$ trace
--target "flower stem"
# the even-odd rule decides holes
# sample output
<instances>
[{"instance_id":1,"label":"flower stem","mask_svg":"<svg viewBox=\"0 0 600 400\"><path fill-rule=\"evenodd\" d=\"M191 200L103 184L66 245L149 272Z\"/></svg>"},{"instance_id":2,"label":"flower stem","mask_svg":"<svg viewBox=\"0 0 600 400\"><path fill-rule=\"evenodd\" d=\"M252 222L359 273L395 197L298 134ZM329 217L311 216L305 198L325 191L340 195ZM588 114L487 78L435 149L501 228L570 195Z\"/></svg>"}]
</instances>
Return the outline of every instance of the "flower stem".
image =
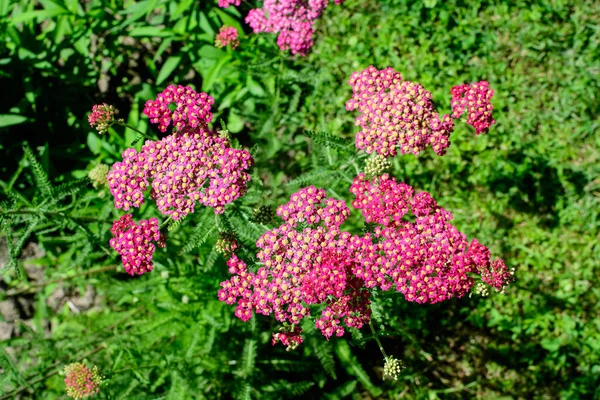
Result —
<instances>
[{"instance_id":1,"label":"flower stem","mask_svg":"<svg viewBox=\"0 0 600 400\"><path fill-rule=\"evenodd\" d=\"M387 359L388 357L378 336L374 326L372 323L372 321L369 321L369 326L375 340L383 356Z\"/></svg>"},{"instance_id":2,"label":"flower stem","mask_svg":"<svg viewBox=\"0 0 600 400\"><path fill-rule=\"evenodd\" d=\"M150 137L150 136L138 129L134 127L123 122L121 122L117 121L117 124L119 124L124 127L132 130L136 132L146 139L151 140L155 140L155 138Z\"/></svg>"},{"instance_id":3,"label":"flower stem","mask_svg":"<svg viewBox=\"0 0 600 400\"><path fill-rule=\"evenodd\" d=\"M169 222L170 221L172 220L172 216L171 215L159 226L159 230L162 230Z\"/></svg>"}]
</instances>

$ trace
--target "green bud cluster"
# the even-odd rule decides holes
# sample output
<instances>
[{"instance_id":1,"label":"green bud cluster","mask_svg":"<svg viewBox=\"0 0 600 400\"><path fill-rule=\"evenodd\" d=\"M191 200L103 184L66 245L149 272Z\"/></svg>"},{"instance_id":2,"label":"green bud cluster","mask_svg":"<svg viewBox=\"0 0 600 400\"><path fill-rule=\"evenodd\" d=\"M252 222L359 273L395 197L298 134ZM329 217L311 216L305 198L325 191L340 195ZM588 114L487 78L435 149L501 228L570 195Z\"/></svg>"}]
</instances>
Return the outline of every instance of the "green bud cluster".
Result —
<instances>
[{"instance_id":1,"label":"green bud cluster","mask_svg":"<svg viewBox=\"0 0 600 400\"><path fill-rule=\"evenodd\" d=\"M274 216L273 207L266 205L257 207L253 209L253 220L257 223L266 225L272 222Z\"/></svg>"},{"instance_id":2,"label":"green bud cluster","mask_svg":"<svg viewBox=\"0 0 600 400\"><path fill-rule=\"evenodd\" d=\"M109 170L109 166L105 164L98 164L88 172L88 177L92 182L95 189L97 189L108 185L107 176Z\"/></svg>"},{"instance_id":3,"label":"green bud cluster","mask_svg":"<svg viewBox=\"0 0 600 400\"><path fill-rule=\"evenodd\" d=\"M219 237L216 242L215 247L216 252L225 256L230 255L238 247L237 240L235 233L228 231L223 231L219 233Z\"/></svg>"},{"instance_id":4,"label":"green bud cluster","mask_svg":"<svg viewBox=\"0 0 600 400\"><path fill-rule=\"evenodd\" d=\"M482 282L479 282L474 285L472 290L469 296L470 297L474 294L484 297L487 297L489 294L489 290L487 285Z\"/></svg>"},{"instance_id":5,"label":"green bud cluster","mask_svg":"<svg viewBox=\"0 0 600 400\"><path fill-rule=\"evenodd\" d=\"M388 377L392 379L397 380L402 371L405 367L402 364L400 360L396 359L392 356L390 356L385 359L384 370L384 377Z\"/></svg>"},{"instance_id":6,"label":"green bud cluster","mask_svg":"<svg viewBox=\"0 0 600 400\"><path fill-rule=\"evenodd\" d=\"M386 158L381 155L377 153L373 153L365 162L365 167L364 172L367 178L371 178L375 177L380 176L384 173L390 168L391 164Z\"/></svg>"}]
</instances>

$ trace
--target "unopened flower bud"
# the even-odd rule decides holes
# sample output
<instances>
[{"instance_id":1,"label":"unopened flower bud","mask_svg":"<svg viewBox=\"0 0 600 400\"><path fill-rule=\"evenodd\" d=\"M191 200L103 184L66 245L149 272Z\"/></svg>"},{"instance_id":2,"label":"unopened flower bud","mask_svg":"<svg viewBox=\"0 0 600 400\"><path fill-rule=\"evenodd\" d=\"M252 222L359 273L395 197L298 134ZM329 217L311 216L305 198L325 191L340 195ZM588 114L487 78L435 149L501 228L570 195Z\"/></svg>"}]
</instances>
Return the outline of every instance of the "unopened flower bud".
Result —
<instances>
[{"instance_id":1,"label":"unopened flower bud","mask_svg":"<svg viewBox=\"0 0 600 400\"><path fill-rule=\"evenodd\" d=\"M395 380L398 380L398 377L401 373L404 368L400 360L396 359L392 356L390 356L385 359L384 370L384 377L388 377Z\"/></svg>"},{"instance_id":2,"label":"unopened flower bud","mask_svg":"<svg viewBox=\"0 0 600 400\"><path fill-rule=\"evenodd\" d=\"M253 220L257 223L264 224L266 225L272 222L274 216L274 212L272 206L265 205L254 208L253 213Z\"/></svg>"},{"instance_id":3,"label":"unopened flower bud","mask_svg":"<svg viewBox=\"0 0 600 400\"><path fill-rule=\"evenodd\" d=\"M104 186L108 186L108 182L107 177L109 170L109 166L105 164L98 164L88 172L88 178L91 180L94 187L96 189L100 188Z\"/></svg>"},{"instance_id":4,"label":"unopened flower bud","mask_svg":"<svg viewBox=\"0 0 600 400\"><path fill-rule=\"evenodd\" d=\"M383 156L377 153L373 153L365 162L365 167L364 174L369 178L380 176L384 173L389 169L391 165L389 161Z\"/></svg>"},{"instance_id":5,"label":"unopened flower bud","mask_svg":"<svg viewBox=\"0 0 600 400\"><path fill-rule=\"evenodd\" d=\"M469 296L470 297L474 294L478 295L482 297L487 297L489 294L489 290L487 285L482 282L477 282L474 286Z\"/></svg>"},{"instance_id":6,"label":"unopened flower bud","mask_svg":"<svg viewBox=\"0 0 600 400\"><path fill-rule=\"evenodd\" d=\"M227 256L231 254L238 247L237 240L235 233L228 231L220 232L220 236L215 245L215 250L220 254Z\"/></svg>"}]
</instances>

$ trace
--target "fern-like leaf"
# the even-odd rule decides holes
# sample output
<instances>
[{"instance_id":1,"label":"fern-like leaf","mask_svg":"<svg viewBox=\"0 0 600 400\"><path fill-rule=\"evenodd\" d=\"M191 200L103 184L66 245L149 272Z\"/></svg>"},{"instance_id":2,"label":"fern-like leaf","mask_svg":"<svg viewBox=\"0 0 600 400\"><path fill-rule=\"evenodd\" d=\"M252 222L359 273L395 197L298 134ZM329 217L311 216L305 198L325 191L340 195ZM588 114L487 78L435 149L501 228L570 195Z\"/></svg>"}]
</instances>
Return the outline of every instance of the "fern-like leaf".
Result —
<instances>
[{"instance_id":1,"label":"fern-like leaf","mask_svg":"<svg viewBox=\"0 0 600 400\"><path fill-rule=\"evenodd\" d=\"M257 345L256 340L252 339L246 339L241 359L240 368L239 372L242 377L247 378L252 375L255 367Z\"/></svg>"},{"instance_id":2,"label":"fern-like leaf","mask_svg":"<svg viewBox=\"0 0 600 400\"><path fill-rule=\"evenodd\" d=\"M214 225L214 221L210 216L211 214L210 209L206 208L201 217L193 231L188 243L182 248L181 253L184 254L188 253L200 246L207 240L216 229L216 226Z\"/></svg>"},{"instance_id":3,"label":"fern-like leaf","mask_svg":"<svg viewBox=\"0 0 600 400\"><path fill-rule=\"evenodd\" d=\"M334 379L338 379L335 372L335 362L332 350L331 342L320 340L313 340L311 344L316 355L323 369L328 375Z\"/></svg>"},{"instance_id":4,"label":"fern-like leaf","mask_svg":"<svg viewBox=\"0 0 600 400\"><path fill-rule=\"evenodd\" d=\"M64 183L60 185L53 189L53 198L57 201L62 199L70 195L78 193L80 190L88 185L89 181L86 177L85 179L80 179Z\"/></svg>"},{"instance_id":5,"label":"fern-like leaf","mask_svg":"<svg viewBox=\"0 0 600 400\"><path fill-rule=\"evenodd\" d=\"M26 156L31 168L35 180L38 188L44 196L52 198L53 194L52 186L49 179L47 174L42 165L38 160L31 149L29 144L25 143L23 147Z\"/></svg>"},{"instance_id":6,"label":"fern-like leaf","mask_svg":"<svg viewBox=\"0 0 600 400\"><path fill-rule=\"evenodd\" d=\"M322 131L305 131L306 135L312 139L313 139L315 143L331 148L343 153L351 155L354 154L353 143L347 140L343 139L328 132Z\"/></svg>"},{"instance_id":7,"label":"fern-like leaf","mask_svg":"<svg viewBox=\"0 0 600 400\"><path fill-rule=\"evenodd\" d=\"M315 182L320 182L324 177L331 178L336 176L338 174L334 171L324 169L326 170L320 170L301 175L287 182L284 186L306 186L310 184L315 184Z\"/></svg>"}]
</instances>

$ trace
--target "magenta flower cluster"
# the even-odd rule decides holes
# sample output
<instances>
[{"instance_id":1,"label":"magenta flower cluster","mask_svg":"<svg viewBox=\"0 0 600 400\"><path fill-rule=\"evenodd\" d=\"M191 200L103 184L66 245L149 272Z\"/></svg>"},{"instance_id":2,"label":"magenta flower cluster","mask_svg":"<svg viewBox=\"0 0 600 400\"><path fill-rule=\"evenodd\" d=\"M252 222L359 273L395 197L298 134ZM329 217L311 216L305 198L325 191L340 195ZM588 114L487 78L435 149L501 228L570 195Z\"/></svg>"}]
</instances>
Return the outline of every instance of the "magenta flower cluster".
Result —
<instances>
[{"instance_id":1,"label":"magenta flower cluster","mask_svg":"<svg viewBox=\"0 0 600 400\"><path fill-rule=\"evenodd\" d=\"M393 286L409 301L432 304L465 295L475 283L473 275L481 275L481 280L499 290L512 281L512 273L501 260L491 261L489 249L475 240L469 243L465 235L450 224L452 214L440 207L428 192L424 192L414 195L411 187L385 174L379 178L368 179L362 174L355 178L350 190L356 197L352 205L362 212L366 220L380 224L373 233L362 237L360 246L366 250L357 253L362 264L361 268L354 273L365 281L365 287L378 287L386 291ZM412 222L403 218L412 210Z\"/></svg>"},{"instance_id":2,"label":"magenta flower cluster","mask_svg":"<svg viewBox=\"0 0 600 400\"><path fill-rule=\"evenodd\" d=\"M344 332L343 324L359 328L370 319L369 294L352 273L354 255L351 248L350 233L340 233L339 227L349 215L349 210L342 201L326 197L325 191L311 186L303 189L291 196L290 202L278 208L277 213L285 221L282 225L265 233L257 242L258 252L257 257L263 265L254 273L248 271L246 265L234 254L228 262L233 278L221 283L222 288L218 295L220 300L230 304L237 303L235 315L245 321L251 318L253 311L265 315L274 315L279 322L296 325L310 315L310 305L322 305L321 317L317 319L316 325L327 339L333 335L341 336ZM288 346L299 343L297 327L290 331L273 335L273 342L279 341Z\"/></svg>"},{"instance_id":3,"label":"magenta flower cluster","mask_svg":"<svg viewBox=\"0 0 600 400\"><path fill-rule=\"evenodd\" d=\"M306 55L314 43L313 38L316 22L321 16L331 0L264 0L262 8L251 9L245 19L255 33L265 32L278 34L277 44L283 50L290 50L292 54ZM218 5L225 8L231 5L240 6L241 0L219 0ZM341 4L344 0L334 0L335 4Z\"/></svg>"},{"instance_id":4,"label":"magenta flower cluster","mask_svg":"<svg viewBox=\"0 0 600 400\"><path fill-rule=\"evenodd\" d=\"M101 134L105 133L108 129L115 121L115 110L113 106L103 103L105 104L98 104L93 106L91 112L88 117L88 121L91 127L95 129Z\"/></svg>"},{"instance_id":5,"label":"magenta flower cluster","mask_svg":"<svg viewBox=\"0 0 600 400\"><path fill-rule=\"evenodd\" d=\"M160 247L165 247L165 237L160 232L157 218L152 218L148 220L142 220L137 225L130 214L126 214L114 222L111 230L113 237L110 241L110 246L120 254L126 271L131 275L140 275L153 269L153 264L152 260L155 249L154 241Z\"/></svg>"},{"instance_id":6,"label":"magenta flower cluster","mask_svg":"<svg viewBox=\"0 0 600 400\"><path fill-rule=\"evenodd\" d=\"M311 314L311 306L320 306L321 313L314 323L326 338L343 335L345 327L361 327L370 320L370 289L396 290L403 294L408 301L431 304L465 295L475 283L474 276L480 275L482 281L501 291L512 279L512 273L501 260L491 261L489 250L475 239L470 245L465 236L449 223L453 216L438 205L428 192L414 194L413 188L386 175L369 180L362 174L355 178L350 190L355 196L353 206L361 211L367 221L378 224L373 233L357 236L340 230L340 226L350 214L344 202L327 197L324 190L311 187L304 188L291 196L290 202L278 208L277 213L283 220L282 225L265 233L256 243L258 250L257 257L261 265L255 273L248 270L247 265L234 254L228 262L231 279L222 282L218 297L228 304L237 304L235 315L245 321L252 317L253 312L266 315L274 315L277 320L292 328L273 334L273 343L280 342L292 349L302 341L299 323ZM411 219L406 218L411 210L413 215Z\"/></svg>"},{"instance_id":7,"label":"magenta flower cluster","mask_svg":"<svg viewBox=\"0 0 600 400\"><path fill-rule=\"evenodd\" d=\"M228 140L219 136L216 132L210 130L205 126L212 118L210 107L213 99L204 93L195 93L191 88L169 86L155 101L149 101L146 106L147 115L161 115L161 117L150 117L166 129L171 120L175 121L176 132L158 141L147 140L138 153L135 149L127 149L122 153L123 160L114 164L107 177L110 190L114 198L115 207L127 211L133 207L140 207L144 202L144 193L150 188L150 196L155 200L159 210L173 219L178 220L193 212L197 202L214 209L216 214L224 213L224 207L244 194L250 177L247 171L254 162L249 152L230 147ZM177 109L171 112L167 106L169 102L176 98Z\"/></svg>"},{"instance_id":8,"label":"magenta flower cluster","mask_svg":"<svg viewBox=\"0 0 600 400\"><path fill-rule=\"evenodd\" d=\"M201 126L206 126L212 119L211 108L214 102L213 98L204 92L198 93L189 86L185 87L180 85L170 85L157 96L156 100L148 100L145 105L144 112L150 119L152 123L158 124L160 132L165 132L170 124L172 123L175 130L180 130L187 126L194 128ZM174 112L169 107L173 103L177 106Z\"/></svg>"},{"instance_id":9,"label":"magenta flower cluster","mask_svg":"<svg viewBox=\"0 0 600 400\"><path fill-rule=\"evenodd\" d=\"M133 207L140 207L144 202L144 192L151 186L151 196L156 202L158 208L163 214L170 215L175 221L193 212L197 202L214 209L217 214L223 213L225 206L243 195L246 191L250 176L247 171L254 162L248 151L231 148L227 140L204 127L194 129L186 127L180 131L159 141L147 141L139 153L132 149L127 149L123 154L123 161L115 163L107 177L110 190L114 197L115 207L126 211Z\"/></svg>"},{"instance_id":10,"label":"magenta flower cluster","mask_svg":"<svg viewBox=\"0 0 600 400\"><path fill-rule=\"evenodd\" d=\"M230 6L231 5L235 6L239 6L240 5L242 0L218 0L218 6L222 8L226 8Z\"/></svg>"},{"instance_id":11,"label":"magenta flower cluster","mask_svg":"<svg viewBox=\"0 0 600 400\"><path fill-rule=\"evenodd\" d=\"M488 131L491 125L497 122L492 117L493 108L491 101L494 91L489 88L489 83L485 81L481 81L470 85L466 84L455 86L451 89L453 117L458 119L465 111L468 107L468 116L467 123L475 128L477 135Z\"/></svg>"},{"instance_id":12,"label":"magenta flower cluster","mask_svg":"<svg viewBox=\"0 0 600 400\"><path fill-rule=\"evenodd\" d=\"M236 49L239 44L239 34L236 28L229 26L222 26L219 31L219 32L215 37L215 46L219 48L225 47L229 45L232 49Z\"/></svg>"},{"instance_id":13,"label":"magenta flower cluster","mask_svg":"<svg viewBox=\"0 0 600 400\"><path fill-rule=\"evenodd\" d=\"M67 396L77 399L82 399L94 396L98 392L103 379L97 366L90 368L81 362L75 362L64 367L65 376L64 380L66 388Z\"/></svg>"},{"instance_id":14,"label":"magenta flower cluster","mask_svg":"<svg viewBox=\"0 0 600 400\"><path fill-rule=\"evenodd\" d=\"M433 95L420 84L403 80L401 74L390 68L380 70L371 66L363 70L353 73L349 81L353 91L352 97L346 104L347 111L358 110L360 114L354 123L361 128L356 137L356 147L370 154L375 152L385 157L395 156L399 150L401 154L417 154L430 147L439 155L444 155L450 144L449 137L455 127L451 115L440 116L436 111L431 99ZM483 123L484 117L491 116L491 107L490 100L494 91L483 92L488 85L486 81L471 85L463 85L452 89L454 113L455 118L463 112L465 106L469 106L470 118L468 123L477 125L478 133L484 132L489 126ZM484 116L483 109L487 110Z\"/></svg>"}]
</instances>

